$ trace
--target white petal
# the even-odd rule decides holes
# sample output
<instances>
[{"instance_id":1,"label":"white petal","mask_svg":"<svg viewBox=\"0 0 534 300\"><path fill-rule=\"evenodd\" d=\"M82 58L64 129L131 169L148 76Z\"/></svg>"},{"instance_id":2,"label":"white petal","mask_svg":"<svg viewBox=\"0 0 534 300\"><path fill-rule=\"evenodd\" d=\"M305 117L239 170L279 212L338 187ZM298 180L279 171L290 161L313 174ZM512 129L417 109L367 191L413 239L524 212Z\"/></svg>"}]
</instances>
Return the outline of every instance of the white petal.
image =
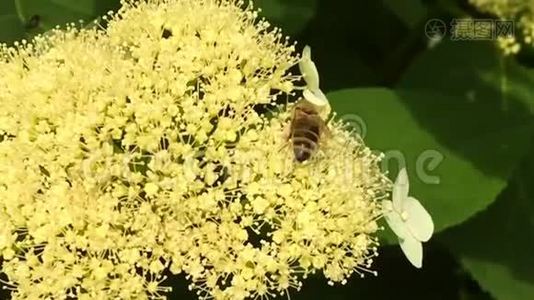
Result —
<instances>
[{"instance_id":1,"label":"white petal","mask_svg":"<svg viewBox=\"0 0 534 300\"><path fill-rule=\"evenodd\" d=\"M404 204L404 208L408 216L406 223L412 235L418 240L424 242L428 241L431 237L434 230L434 226L433 221L430 215L417 199L409 196Z\"/></svg>"},{"instance_id":2,"label":"white petal","mask_svg":"<svg viewBox=\"0 0 534 300\"><path fill-rule=\"evenodd\" d=\"M399 239L403 239L407 237L411 237L411 234L408 229L405 222L402 220L401 216L397 212L392 209L392 201L386 200L381 203L384 208L383 215L388 225L395 234Z\"/></svg>"},{"instance_id":3,"label":"white petal","mask_svg":"<svg viewBox=\"0 0 534 300\"><path fill-rule=\"evenodd\" d=\"M319 90L315 91L316 92L309 90L311 89L304 89L303 94L304 98L309 102L319 107L323 107L324 106L329 105L329 103L325 95Z\"/></svg>"},{"instance_id":4,"label":"white petal","mask_svg":"<svg viewBox=\"0 0 534 300\"><path fill-rule=\"evenodd\" d=\"M324 104L329 106L329 101L325 94L319 89L315 90L313 92L315 96L323 100Z\"/></svg>"},{"instance_id":5,"label":"white petal","mask_svg":"<svg viewBox=\"0 0 534 300\"><path fill-rule=\"evenodd\" d=\"M303 50L302 54L302 58L305 59L311 60L311 47L308 45L306 45Z\"/></svg>"},{"instance_id":6,"label":"white petal","mask_svg":"<svg viewBox=\"0 0 534 300\"><path fill-rule=\"evenodd\" d=\"M411 264L417 268L421 268L422 266L423 251L421 242L418 241L410 236L405 239L399 239L399 243L402 250L407 258Z\"/></svg>"},{"instance_id":7,"label":"white petal","mask_svg":"<svg viewBox=\"0 0 534 300\"><path fill-rule=\"evenodd\" d=\"M315 64L311 59L311 48L308 46L306 46L303 51L301 59L299 63L299 67L300 71L303 76L308 88L313 91L320 89L319 88L319 76L318 71Z\"/></svg>"},{"instance_id":8,"label":"white petal","mask_svg":"<svg viewBox=\"0 0 534 300\"><path fill-rule=\"evenodd\" d=\"M403 204L406 200L408 196L409 188L409 181L406 169L402 168L399 172L393 187L392 196L393 203L394 209L400 212L403 211Z\"/></svg>"}]
</instances>

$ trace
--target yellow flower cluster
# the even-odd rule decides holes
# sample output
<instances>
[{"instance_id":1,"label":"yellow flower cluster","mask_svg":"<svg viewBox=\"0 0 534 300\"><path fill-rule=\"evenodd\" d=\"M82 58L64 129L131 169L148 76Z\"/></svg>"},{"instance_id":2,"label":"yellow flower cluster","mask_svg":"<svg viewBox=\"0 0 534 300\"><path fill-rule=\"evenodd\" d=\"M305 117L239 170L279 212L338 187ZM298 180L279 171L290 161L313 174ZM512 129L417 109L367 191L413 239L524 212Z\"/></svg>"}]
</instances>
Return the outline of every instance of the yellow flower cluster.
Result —
<instances>
[{"instance_id":1,"label":"yellow flower cluster","mask_svg":"<svg viewBox=\"0 0 534 300\"><path fill-rule=\"evenodd\" d=\"M478 8L480 11L492 14L504 20L511 20L515 22L515 36L503 36L498 38L497 42L506 55L515 54L519 52L522 43L523 43L529 46L534 46L534 9L533 2L529 0L469 0L471 4ZM522 40L518 40L519 34L522 36Z\"/></svg>"},{"instance_id":2,"label":"yellow flower cluster","mask_svg":"<svg viewBox=\"0 0 534 300\"><path fill-rule=\"evenodd\" d=\"M13 299L166 299L165 272L184 273L201 299L270 298L301 286L301 279L318 270L331 282L344 282L352 273L366 273L376 253L376 222L381 210L378 201L386 197L391 184L376 166L380 156L373 154L358 138L345 131L341 123L330 121L328 137L312 160L304 164L295 163L290 146L282 133L291 120L291 105L265 110L281 99L297 98L294 83L301 78L288 72L299 60L285 37L239 0L153 0L126 2L118 13L109 15L106 28L56 30L29 43L23 41L12 47L0 47L0 250L4 288L10 289Z\"/></svg>"}]
</instances>

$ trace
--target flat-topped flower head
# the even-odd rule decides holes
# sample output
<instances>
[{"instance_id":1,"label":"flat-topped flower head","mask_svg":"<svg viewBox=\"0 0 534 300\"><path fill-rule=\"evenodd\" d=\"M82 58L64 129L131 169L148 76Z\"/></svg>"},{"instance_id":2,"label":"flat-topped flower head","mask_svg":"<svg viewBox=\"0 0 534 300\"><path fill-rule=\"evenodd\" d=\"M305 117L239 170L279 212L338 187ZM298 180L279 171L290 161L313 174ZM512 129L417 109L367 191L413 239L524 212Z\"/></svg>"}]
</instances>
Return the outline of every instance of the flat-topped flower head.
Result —
<instances>
[{"instance_id":1,"label":"flat-topped flower head","mask_svg":"<svg viewBox=\"0 0 534 300\"><path fill-rule=\"evenodd\" d=\"M368 273L377 250L376 223L382 212L380 201L388 195L390 183L377 167L380 158L336 121L328 123L331 138L305 167L295 163L290 149L283 150L283 130L290 122L292 105L275 107L280 97L297 101L296 77L288 71L300 61L292 44L280 33L239 0L150 0L125 2L118 13L109 15L106 28L56 30L29 43L19 43L13 48L0 46L0 251L4 283L14 299L162 299L167 293L164 272L183 273L201 299L271 298L302 286L305 276L321 271L330 283L347 281L352 274Z\"/></svg>"},{"instance_id":2,"label":"flat-topped flower head","mask_svg":"<svg viewBox=\"0 0 534 300\"><path fill-rule=\"evenodd\" d=\"M409 188L409 182L407 172L405 168L400 170L394 185L392 195L392 201L387 200L383 201L384 216L390 228L397 236L402 250L412 265L418 268L422 268L422 259L423 255L422 242L427 242L432 236L434 229L434 225L431 217L418 200L412 197L408 196Z\"/></svg>"}]
</instances>

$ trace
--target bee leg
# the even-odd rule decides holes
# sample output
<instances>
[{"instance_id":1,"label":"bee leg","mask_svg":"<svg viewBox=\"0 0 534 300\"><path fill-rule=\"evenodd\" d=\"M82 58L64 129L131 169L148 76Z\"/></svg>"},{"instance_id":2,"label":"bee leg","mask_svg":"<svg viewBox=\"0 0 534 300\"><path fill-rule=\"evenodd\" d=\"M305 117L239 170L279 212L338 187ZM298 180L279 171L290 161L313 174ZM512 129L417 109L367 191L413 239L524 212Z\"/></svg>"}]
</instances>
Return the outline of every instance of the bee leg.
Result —
<instances>
[{"instance_id":1,"label":"bee leg","mask_svg":"<svg viewBox=\"0 0 534 300\"><path fill-rule=\"evenodd\" d=\"M324 134L327 138L328 139L332 137L332 133L328 127L327 123L326 122L322 122L321 125L321 129Z\"/></svg>"},{"instance_id":2,"label":"bee leg","mask_svg":"<svg viewBox=\"0 0 534 300\"><path fill-rule=\"evenodd\" d=\"M282 146L278 149L278 151L282 151L282 150L290 145L291 129L289 124L285 126L283 131L282 133L282 137L284 141Z\"/></svg>"},{"instance_id":3,"label":"bee leg","mask_svg":"<svg viewBox=\"0 0 534 300\"><path fill-rule=\"evenodd\" d=\"M284 142L282 146L278 149L278 152L281 152L282 151L290 145L290 141L285 141L287 142Z\"/></svg>"},{"instance_id":4,"label":"bee leg","mask_svg":"<svg viewBox=\"0 0 534 300\"><path fill-rule=\"evenodd\" d=\"M319 120L321 137L318 142L322 145L326 145L328 141L332 138L332 133L328 127L328 125L323 119L318 116L316 117L320 119L321 120Z\"/></svg>"},{"instance_id":5,"label":"bee leg","mask_svg":"<svg viewBox=\"0 0 534 300\"><path fill-rule=\"evenodd\" d=\"M289 124L285 126L283 131L282 134L283 139L287 142L289 141L290 137L290 133L291 129Z\"/></svg>"}]
</instances>

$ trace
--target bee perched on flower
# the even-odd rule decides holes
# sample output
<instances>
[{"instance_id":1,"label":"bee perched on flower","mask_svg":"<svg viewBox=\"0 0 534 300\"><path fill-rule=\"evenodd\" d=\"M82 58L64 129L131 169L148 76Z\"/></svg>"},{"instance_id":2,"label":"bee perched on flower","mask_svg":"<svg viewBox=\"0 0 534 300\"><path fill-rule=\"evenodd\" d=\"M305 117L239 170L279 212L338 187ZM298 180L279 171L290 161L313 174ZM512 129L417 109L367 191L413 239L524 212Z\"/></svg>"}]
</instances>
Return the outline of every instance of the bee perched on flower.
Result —
<instances>
[{"instance_id":1,"label":"bee perched on flower","mask_svg":"<svg viewBox=\"0 0 534 300\"><path fill-rule=\"evenodd\" d=\"M282 34L239 1L213 0L149 0L124 3L122 9L108 17L107 28L55 30L28 43L0 47L0 163L0 252L5 285L13 299L67 299L161 299L167 294L164 272L184 273L201 299L269 298L300 288L306 275L321 271L330 283L345 282L353 274L367 272L377 249L376 222L382 211L380 201L386 198L391 184L378 168L379 157L335 121L327 123L332 140L323 148L316 163L297 168L283 151L272 152L285 143L280 133L290 122L291 112L283 108L271 115L257 113L255 106L275 104L279 96L295 96L295 77L287 71L300 60Z\"/></svg>"}]
</instances>

